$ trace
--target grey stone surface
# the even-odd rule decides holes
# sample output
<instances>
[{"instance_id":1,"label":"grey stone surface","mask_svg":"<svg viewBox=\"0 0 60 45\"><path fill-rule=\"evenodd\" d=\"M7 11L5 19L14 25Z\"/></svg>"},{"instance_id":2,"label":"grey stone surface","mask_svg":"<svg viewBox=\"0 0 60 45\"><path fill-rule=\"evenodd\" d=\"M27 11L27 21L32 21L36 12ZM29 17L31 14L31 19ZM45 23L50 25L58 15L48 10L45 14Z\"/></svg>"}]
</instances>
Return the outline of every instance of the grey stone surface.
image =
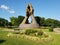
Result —
<instances>
[{"instance_id":1,"label":"grey stone surface","mask_svg":"<svg viewBox=\"0 0 60 45\"><path fill-rule=\"evenodd\" d=\"M38 28L40 26L37 24L22 24L21 23L20 28Z\"/></svg>"}]
</instances>

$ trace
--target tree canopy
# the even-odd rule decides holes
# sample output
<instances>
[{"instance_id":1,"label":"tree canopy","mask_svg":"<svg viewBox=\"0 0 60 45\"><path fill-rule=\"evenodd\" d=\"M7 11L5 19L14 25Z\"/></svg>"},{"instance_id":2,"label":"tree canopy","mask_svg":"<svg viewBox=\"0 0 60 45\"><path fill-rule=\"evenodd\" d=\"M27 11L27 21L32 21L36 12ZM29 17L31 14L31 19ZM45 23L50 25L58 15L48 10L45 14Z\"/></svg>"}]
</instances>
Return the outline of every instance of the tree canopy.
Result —
<instances>
[{"instance_id":1,"label":"tree canopy","mask_svg":"<svg viewBox=\"0 0 60 45\"><path fill-rule=\"evenodd\" d=\"M8 22L9 24L8 20L4 19L5 18L0 18L0 27L4 27L8 26Z\"/></svg>"},{"instance_id":2,"label":"tree canopy","mask_svg":"<svg viewBox=\"0 0 60 45\"><path fill-rule=\"evenodd\" d=\"M58 20L53 19L49 18L45 19L44 17L35 16L35 18L37 22L40 26L44 26L47 27L45 26L52 27L50 26L56 27L60 27L60 21ZM0 18L0 27L1 27L4 26L2 27L11 26L19 26L23 20L24 18L24 16L19 16L17 17L10 17L10 22L7 20L3 18Z\"/></svg>"}]
</instances>

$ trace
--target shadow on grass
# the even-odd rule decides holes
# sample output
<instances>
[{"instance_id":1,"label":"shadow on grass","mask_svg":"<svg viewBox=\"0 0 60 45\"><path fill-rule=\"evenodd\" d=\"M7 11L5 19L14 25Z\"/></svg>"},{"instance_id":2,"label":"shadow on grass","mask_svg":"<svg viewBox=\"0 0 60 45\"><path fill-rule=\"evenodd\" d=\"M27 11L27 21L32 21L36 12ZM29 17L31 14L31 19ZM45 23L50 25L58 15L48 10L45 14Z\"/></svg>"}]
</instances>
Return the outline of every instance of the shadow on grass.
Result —
<instances>
[{"instance_id":1,"label":"shadow on grass","mask_svg":"<svg viewBox=\"0 0 60 45\"><path fill-rule=\"evenodd\" d=\"M0 43L0 44L5 42L7 40L2 40L1 38Z\"/></svg>"}]
</instances>

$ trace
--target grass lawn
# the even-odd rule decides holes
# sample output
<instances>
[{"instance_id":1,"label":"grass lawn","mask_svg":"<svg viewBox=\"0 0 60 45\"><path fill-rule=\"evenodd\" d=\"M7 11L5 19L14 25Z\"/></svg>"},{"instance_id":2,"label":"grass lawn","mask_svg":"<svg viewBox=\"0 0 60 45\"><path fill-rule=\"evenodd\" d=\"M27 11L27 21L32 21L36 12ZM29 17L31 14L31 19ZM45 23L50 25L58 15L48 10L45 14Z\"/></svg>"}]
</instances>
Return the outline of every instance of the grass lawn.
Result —
<instances>
[{"instance_id":1,"label":"grass lawn","mask_svg":"<svg viewBox=\"0 0 60 45\"><path fill-rule=\"evenodd\" d=\"M55 32L50 32L46 30L43 31L47 32L47 34L51 35L53 39L54 40L49 42L47 41L39 42L28 40L23 38L11 37L7 37L7 34L10 32L4 31L0 31L0 45L60 45L60 34L56 34Z\"/></svg>"}]
</instances>

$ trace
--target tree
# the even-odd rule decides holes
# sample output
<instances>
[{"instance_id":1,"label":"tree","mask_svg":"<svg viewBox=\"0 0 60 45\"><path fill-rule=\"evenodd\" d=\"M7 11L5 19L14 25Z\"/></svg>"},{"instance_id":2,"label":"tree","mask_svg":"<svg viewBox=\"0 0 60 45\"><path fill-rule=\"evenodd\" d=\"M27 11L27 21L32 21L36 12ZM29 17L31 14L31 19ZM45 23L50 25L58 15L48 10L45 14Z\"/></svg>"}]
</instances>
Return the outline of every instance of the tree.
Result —
<instances>
[{"instance_id":1,"label":"tree","mask_svg":"<svg viewBox=\"0 0 60 45\"><path fill-rule=\"evenodd\" d=\"M37 16L35 18L37 22L40 26L44 26L45 18L43 17L44 18Z\"/></svg>"},{"instance_id":2,"label":"tree","mask_svg":"<svg viewBox=\"0 0 60 45\"><path fill-rule=\"evenodd\" d=\"M9 24L8 20L4 19L5 18L0 18L0 27L4 27L8 26L8 22Z\"/></svg>"},{"instance_id":3,"label":"tree","mask_svg":"<svg viewBox=\"0 0 60 45\"><path fill-rule=\"evenodd\" d=\"M13 26L16 26L17 24L17 19L19 18L14 17L10 17L10 20Z\"/></svg>"},{"instance_id":4,"label":"tree","mask_svg":"<svg viewBox=\"0 0 60 45\"><path fill-rule=\"evenodd\" d=\"M54 20L54 26L56 27L60 27L60 21L56 20Z\"/></svg>"},{"instance_id":5,"label":"tree","mask_svg":"<svg viewBox=\"0 0 60 45\"><path fill-rule=\"evenodd\" d=\"M17 19L18 25L21 24L22 20L23 22L24 16L18 16L18 21Z\"/></svg>"},{"instance_id":6,"label":"tree","mask_svg":"<svg viewBox=\"0 0 60 45\"><path fill-rule=\"evenodd\" d=\"M50 27L53 26L54 28L54 19L49 18L45 20L45 24Z\"/></svg>"},{"instance_id":7,"label":"tree","mask_svg":"<svg viewBox=\"0 0 60 45\"><path fill-rule=\"evenodd\" d=\"M60 27L60 21L52 19L51 18L45 19L44 17L39 17L39 16L37 16L35 18L37 22L40 26L45 26L45 27L48 26L48 27L51 27L52 26L52 27ZM23 20L24 18L24 16L12 17L10 19L11 20L11 23L13 26L19 26ZM1 21L0 23L2 23ZM17 23L17 22L19 22ZM4 21L3 22L4 22ZM7 21L6 21L7 22ZM1 25L1 24L0 25ZM2 25L3 25L3 24Z\"/></svg>"},{"instance_id":8,"label":"tree","mask_svg":"<svg viewBox=\"0 0 60 45\"><path fill-rule=\"evenodd\" d=\"M11 22L13 26L19 26L20 23L21 25L22 20L23 22L24 16L18 16L18 18L16 17L10 17Z\"/></svg>"},{"instance_id":9,"label":"tree","mask_svg":"<svg viewBox=\"0 0 60 45\"><path fill-rule=\"evenodd\" d=\"M40 25L43 26L45 25L45 18L43 16L40 20Z\"/></svg>"},{"instance_id":10,"label":"tree","mask_svg":"<svg viewBox=\"0 0 60 45\"><path fill-rule=\"evenodd\" d=\"M41 25L40 21L41 19L41 17L37 16L35 18L38 24Z\"/></svg>"}]
</instances>

